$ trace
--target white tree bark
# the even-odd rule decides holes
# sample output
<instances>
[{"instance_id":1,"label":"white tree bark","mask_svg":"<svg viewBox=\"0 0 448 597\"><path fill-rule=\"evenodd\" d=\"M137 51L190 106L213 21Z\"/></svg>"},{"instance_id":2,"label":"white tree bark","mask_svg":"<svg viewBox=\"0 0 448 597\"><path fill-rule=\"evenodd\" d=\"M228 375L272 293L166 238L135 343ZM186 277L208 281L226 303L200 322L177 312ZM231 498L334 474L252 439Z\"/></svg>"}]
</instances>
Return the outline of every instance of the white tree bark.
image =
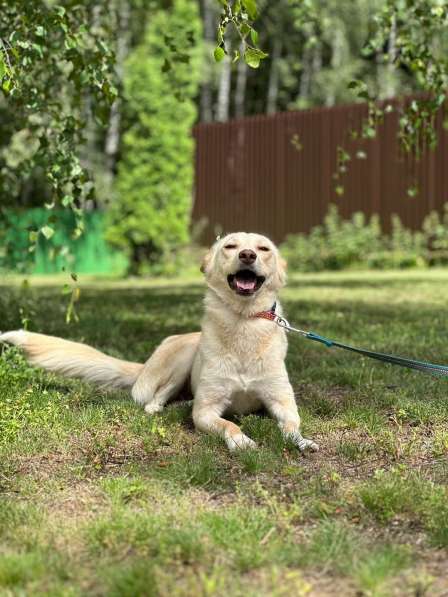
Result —
<instances>
[{"instance_id":1,"label":"white tree bark","mask_svg":"<svg viewBox=\"0 0 448 597\"><path fill-rule=\"evenodd\" d=\"M312 59L311 52L310 48L306 47L304 52L302 60L303 66L300 79L299 88L298 99L305 102L309 95L311 80Z\"/></svg>"},{"instance_id":2,"label":"white tree bark","mask_svg":"<svg viewBox=\"0 0 448 597\"><path fill-rule=\"evenodd\" d=\"M235 117L240 118L244 116L245 108L245 96L247 80L247 72L248 68L246 63L243 57L244 49L244 45L242 42L239 49L240 53L240 58L238 62L237 75L236 87L235 94Z\"/></svg>"},{"instance_id":3,"label":"white tree bark","mask_svg":"<svg viewBox=\"0 0 448 597\"><path fill-rule=\"evenodd\" d=\"M117 98L114 102L111 108L109 123L105 141L106 166L108 173L112 174L114 170L120 142L121 108L121 101ZM119 80L122 81L123 75L123 66L129 50L129 29L130 9L128 0L120 0L118 8L118 34L116 53L116 71Z\"/></svg>"},{"instance_id":4,"label":"white tree bark","mask_svg":"<svg viewBox=\"0 0 448 597\"><path fill-rule=\"evenodd\" d=\"M217 101L216 112L216 120L222 122L228 121L229 115L229 106L231 83L231 62L229 57L227 54L221 63L221 69L219 79L219 84Z\"/></svg>"},{"instance_id":5,"label":"white tree bark","mask_svg":"<svg viewBox=\"0 0 448 597\"><path fill-rule=\"evenodd\" d=\"M274 40L274 44L272 52L271 65L269 76L266 112L269 114L273 113L277 111L277 101L279 85L279 68L278 61L280 57L282 49L282 39L277 37Z\"/></svg>"},{"instance_id":6,"label":"white tree bark","mask_svg":"<svg viewBox=\"0 0 448 597\"><path fill-rule=\"evenodd\" d=\"M213 119L213 101L212 86L210 78L212 73L208 73L205 80L202 82L200 96L200 109L201 121L206 122L211 122ZM210 3L214 0L201 0L204 29L204 37L207 47L209 42L211 45L215 39L215 20L214 5Z\"/></svg>"},{"instance_id":7,"label":"white tree bark","mask_svg":"<svg viewBox=\"0 0 448 597\"><path fill-rule=\"evenodd\" d=\"M343 60L344 38L344 34L340 27L336 27L336 29L334 32L332 40L332 46L331 67L335 72L342 66ZM336 98L335 90L334 86L328 86L325 101L325 106L332 106L335 104Z\"/></svg>"},{"instance_id":8,"label":"white tree bark","mask_svg":"<svg viewBox=\"0 0 448 597\"><path fill-rule=\"evenodd\" d=\"M396 89L395 68L394 63L396 59L396 55L397 51L396 46L396 18L394 14L392 17L391 27L389 35L388 50L388 63L386 73L384 89L384 95L387 99L396 95Z\"/></svg>"}]
</instances>

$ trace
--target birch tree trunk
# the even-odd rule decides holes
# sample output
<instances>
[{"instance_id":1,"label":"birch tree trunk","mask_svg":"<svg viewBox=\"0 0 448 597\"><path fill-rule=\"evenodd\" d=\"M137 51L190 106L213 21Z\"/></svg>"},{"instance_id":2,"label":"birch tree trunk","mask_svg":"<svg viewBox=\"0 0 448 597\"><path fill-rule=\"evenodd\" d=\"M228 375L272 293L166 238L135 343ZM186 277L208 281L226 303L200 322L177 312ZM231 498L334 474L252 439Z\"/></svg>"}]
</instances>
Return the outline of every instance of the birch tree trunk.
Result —
<instances>
[{"instance_id":1,"label":"birch tree trunk","mask_svg":"<svg viewBox=\"0 0 448 597\"><path fill-rule=\"evenodd\" d=\"M338 25L334 32L332 42L332 46L331 67L335 72L342 66L343 60L344 38L344 33ZM327 106L332 106L336 103L336 98L335 85L329 86L326 91L325 104Z\"/></svg>"},{"instance_id":2,"label":"birch tree trunk","mask_svg":"<svg viewBox=\"0 0 448 597\"><path fill-rule=\"evenodd\" d=\"M216 120L222 122L228 121L229 115L229 106L231 83L231 64L229 56L226 56L221 63L221 67L216 110Z\"/></svg>"},{"instance_id":3,"label":"birch tree trunk","mask_svg":"<svg viewBox=\"0 0 448 597\"><path fill-rule=\"evenodd\" d=\"M269 115L277 111L277 102L279 83L279 74L278 61L281 55L282 47L282 40L277 37L274 40L274 44L272 52L271 66L269 76L266 111Z\"/></svg>"},{"instance_id":4,"label":"birch tree trunk","mask_svg":"<svg viewBox=\"0 0 448 597\"><path fill-rule=\"evenodd\" d=\"M389 35L388 48L388 63L387 65L384 89L384 96L387 98L391 98L396 94L396 90L395 67L394 63L396 59L396 55L397 51L396 46L396 18L394 14L392 17L391 27Z\"/></svg>"},{"instance_id":5,"label":"birch tree trunk","mask_svg":"<svg viewBox=\"0 0 448 597\"><path fill-rule=\"evenodd\" d=\"M213 119L213 104L212 95L211 73L208 73L206 79L202 83L200 95L200 111L201 121L206 122L211 122ZM215 22L214 11L211 2L213 0L202 0L201 3L204 31L204 37L206 44L206 46L213 43L215 36Z\"/></svg>"},{"instance_id":6,"label":"birch tree trunk","mask_svg":"<svg viewBox=\"0 0 448 597\"><path fill-rule=\"evenodd\" d=\"M244 52L244 44L241 43L239 50L241 56L238 62L237 75L236 87L235 94L235 117L240 118L244 116L245 110L245 97L247 78L247 65L245 61L242 57Z\"/></svg>"},{"instance_id":7,"label":"birch tree trunk","mask_svg":"<svg viewBox=\"0 0 448 597\"><path fill-rule=\"evenodd\" d=\"M114 102L111 108L109 123L105 141L106 168L109 177L112 178L115 167L120 140L121 110L121 102L118 97ZM116 53L116 70L119 81L122 81L123 75L123 66L129 50L129 31L130 9L128 0L120 0L118 8L118 35Z\"/></svg>"},{"instance_id":8,"label":"birch tree trunk","mask_svg":"<svg viewBox=\"0 0 448 597\"><path fill-rule=\"evenodd\" d=\"M306 47L303 56L303 68L301 74L299 86L298 101L304 103L308 99L310 87L311 77L312 62L311 51L309 47Z\"/></svg>"}]
</instances>

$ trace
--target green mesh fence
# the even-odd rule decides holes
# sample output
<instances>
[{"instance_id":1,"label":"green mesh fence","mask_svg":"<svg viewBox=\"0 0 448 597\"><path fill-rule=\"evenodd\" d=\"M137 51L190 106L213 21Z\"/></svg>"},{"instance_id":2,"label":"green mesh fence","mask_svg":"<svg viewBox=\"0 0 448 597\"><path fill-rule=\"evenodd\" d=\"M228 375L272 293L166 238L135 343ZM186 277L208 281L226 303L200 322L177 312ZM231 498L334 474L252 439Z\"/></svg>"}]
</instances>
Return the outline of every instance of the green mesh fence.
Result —
<instances>
[{"instance_id":1,"label":"green mesh fence","mask_svg":"<svg viewBox=\"0 0 448 597\"><path fill-rule=\"evenodd\" d=\"M58 219L53 225L55 232L49 241L40 234L35 253L29 253L29 230L39 228L47 223L49 215L48 210L36 208L23 211L6 210L3 215L0 233L1 243L0 263L9 271L33 274L49 274L60 273L64 269L86 274L122 274L127 270L128 261L124 255L110 246L104 239L105 223L105 213L98 211L85 213L85 233L75 241L71 237L74 227L74 216L68 211L60 211L50 214Z\"/></svg>"}]
</instances>

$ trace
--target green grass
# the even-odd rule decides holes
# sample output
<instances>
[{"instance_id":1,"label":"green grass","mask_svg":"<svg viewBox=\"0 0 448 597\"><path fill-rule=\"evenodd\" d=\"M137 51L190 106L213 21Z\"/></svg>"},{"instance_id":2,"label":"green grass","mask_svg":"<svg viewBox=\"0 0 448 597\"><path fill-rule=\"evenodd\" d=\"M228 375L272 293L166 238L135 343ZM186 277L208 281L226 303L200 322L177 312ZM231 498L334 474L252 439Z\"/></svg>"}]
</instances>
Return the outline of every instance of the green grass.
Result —
<instances>
[{"instance_id":1,"label":"green grass","mask_svg":"<svg viewBox=\"0 0 448 597\"><path fill-rule=\"evenodd\" d=\"M447 382L387 366L291 336L287 363L302 418L304 434L320 442L319 453L302 455L281 436L275 423L265 415L250 415L237 421L260 448L230 455L219 439L194 432L190 402L175 402L150 420L123 392L109 392L30 368L16 349L3 349L0 363L0 595L114 595L118 596L227 595L441 595L448 589L445 572L448 562L448 431ZM288 319L298 326L359 346L441 363L448 362L446 339L448 272L434 271L324 274L293 277L282 297ZM80 320L67 326L64 321L66 299L56 278L23 288L14 280L0 288L0 330L14 329L28 321L30 329L87 342L115 356L142 361L166 335L199 329L203 290L201 281L118 281L85 279L78 308Z\"/></svg>"}]
</instances>

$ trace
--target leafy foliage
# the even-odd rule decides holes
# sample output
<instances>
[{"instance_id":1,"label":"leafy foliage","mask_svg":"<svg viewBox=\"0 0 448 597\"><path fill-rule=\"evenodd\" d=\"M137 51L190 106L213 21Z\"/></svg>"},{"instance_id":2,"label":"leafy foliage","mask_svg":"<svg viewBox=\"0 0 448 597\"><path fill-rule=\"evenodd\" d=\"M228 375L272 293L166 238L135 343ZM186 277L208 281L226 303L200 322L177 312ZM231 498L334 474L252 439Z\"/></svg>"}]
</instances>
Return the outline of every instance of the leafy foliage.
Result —
<instances>
[{"instance_id":1,"label":"leafy foliage","mask_svg":"<svg viewBox=\"0 0 448 597\"><path fill-rule=\"evenodd\" d=\"M282 247L283 252L292 270L307 271L338 270L351 267L363 267L381 269L431 266L436 265L444 265L448 263L448 203L443 216L433 211L426 217L422 225L422 231L414 231L405 228L397 215L393 215L391 221L391 231L387 234L382 232L378 218L375 214L369 219L361 212L354 213L347 221L340 216L336 205L331 206L322 226L315 226L308 234L289 235Z\"/></svg>"},{"instance_id":2,"label":"leafy foliage","mask_svg":"<svg viewBox=\"0 0 448 597\"><path fill-rule=\"evenodd\" d=\"M0 103L0 138L4 147L0 160L0 193L3 202L15 202L17 197L25 198L37 175L44 172L44 189L39 202L52 209L56 202L73 210L77 217L76 236L82 233L81 209L92 190L88 175L80 160L78 148L83 143L87 120L92 117L102 120L106 118L109 106L118 93L113 83L113 55L106 43L112 32L106 28L112 23L107 18L108 2L96 2L94 8L86 2L67 0L57 4L36 0L17 0L13 2L2 0L0 4L0 69L1 87L4 99ZM52 235L54 222L50 221L39 229L30 231L30 241L35 242L40 231L47 239Z\"/></svg>"},{"instance_id":3,"label":"leafy foliage","mask_svg":"<svg viewBox=\"0 0 448 597\"><path fill-rule=\"evenodd\" d=\"M109 196L118 169L119 176L115 186L119 196L113 211L110 238L130 253L137 271L148 256L152 260L170 252L170 247L187 239L191 178L179 163L192 157L188 129L195 119L192 101L197 99L198 72L196 59L202 45L196 2L187 2L177 31L160 22L160 15L172 4L139 0L99 0L94 3L83 0L0 0L0 199L3 206L33 207L46 205L49 217L28 230L33 251L39 238L49 240L61 226L55 206L72 210L75 217L73 237L82 235L85 208L99 205L93 191L105 181L103 196ZM370 103L369 115L358 133L367 138L375 136L377 127L388 107L377 100L412 91L424 92L417 100L400 105L400 139L405 149L419 154L426 145L435 145L433 124L436 113L445 100L448 71L446 29L448 22L448 5L441 0L283 0L268 4L253 0L204 0L201 4L209 46L207 54L220 64L208 64L201 74L201 106L208 119L251 114L348 101L353 96ZM140 75L126 74L125 97L120 97L124 57L131 51L129 63ZM113 128L115 137L113 160L107 160L105 137ZM337 160L341 172L349 169L349 156L343 146ZM168 120L183 122L175 135L168 132ZM161 150L156 139L173 139L170 150ZM147 23L160 33L142 41ZM147 90L137 81L139 76L152 76ZM337 172L336 191L342 195L345 189ZM168 208L168 196L174 187L173 206ZM220 101L228 106L223 111L216 109ZM143 207L148 189L151 195L148 205ZM126 155L132 146L135 156ZM141 200L129 198L140 193ZM140 56L141 66L133 57Z\"/></svg>"},{"instance_id":4,"label":"leafy foliage","mask_svg":"<svg viewBox=\"0 0 448 597\"><path fill-rule=\"evenodd\" d=\"M117 197L111 207L111 225L108 236L113 243L123 248L131 255L135 270L141 271L148 264L168 255L171 249L187 242L193 177L193 141L189 133L196 116L194 98L198 88L200 56L194 41L200 34L200 25L195 3L189 0L176 0L171 10L161 10L153 15L144 40L131 54L127 62L124 82L128 121L130 125L123 138L123 156L119 166L116 185ZM169 55L166 38L176 40L177 48L182 47L182 56L175 68L164 73L163 67Z\"/></svg>"},{"instance_id":5,"label":"leafy foliage","mask_svg":"<svg viewBox=\"0 0 448 597\"><path fill-rule=\"evenodd\" d=\"M418 158L426 147L434 148L437 142L437 137L434 125L437 114L446 101L446 89L448 81L448 63L445 57L448 48L446 34L448 22L448 5L438 0L386 0L374 16L374 30L363 50L363 54L368 58L373 58L384 65L386 78L390 79L393 73L400 70L406 72L411 79L416 90L422 95L411 101L405 101L397 107L400 115L399 139L404 151L414 154ZM390 109L390 105L377 101L381 98L368 82L358 78L350 82L349 86L359 99L367 101L369 105L369 113L362 126L360 133L365 138L375 137L378 125L383 119L385 112ZM416 191L411 187L407 192L413 197ZM397 91L392 87L392 94Z\"/></svg>"},{"instance_id":6,"label":"leafy foliage","mask_svg":"<svg viewBox=\"0 0 448 597\"><path fill-rule=\"evenodd\" d=\"M214 57L217 62L220 62L228 52L225 41L225 36L227 28L231 25L241 41L241 49L234 50L233 57L234 62L242 58L251 68L258 68L261 61L269 56L257 46L258 42L258 34L252 25L252 21L256 19L258 15L257 5L255 0L237 0L233 1L225 0L219 0L222 7L222 11L218 27L218 31L217 38L218 44L214 51Z\"/></svg>"}]
</instances>

